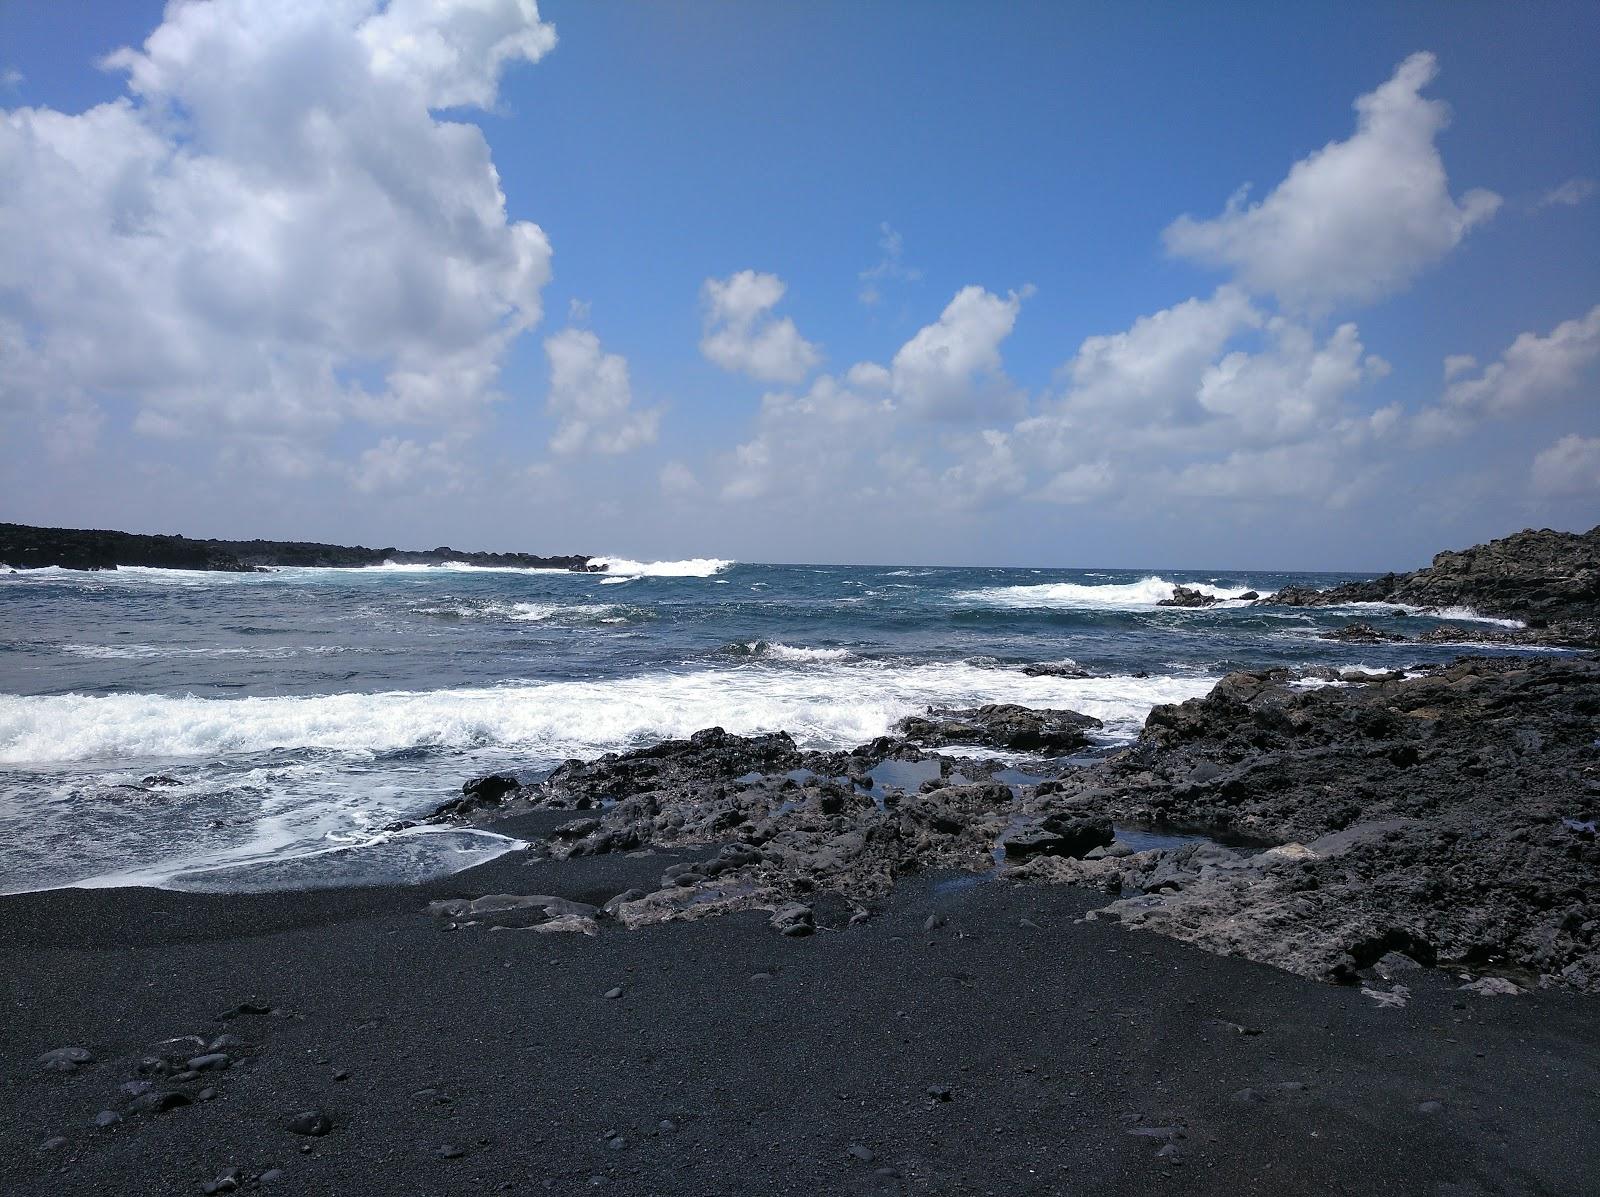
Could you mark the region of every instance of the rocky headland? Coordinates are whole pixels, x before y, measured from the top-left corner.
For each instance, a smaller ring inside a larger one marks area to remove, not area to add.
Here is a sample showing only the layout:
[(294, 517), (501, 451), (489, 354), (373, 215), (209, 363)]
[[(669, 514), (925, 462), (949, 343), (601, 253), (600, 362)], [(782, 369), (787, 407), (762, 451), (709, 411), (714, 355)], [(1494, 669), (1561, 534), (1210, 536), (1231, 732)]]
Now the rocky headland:
[(106, 530), (47, 528), (0, 522), (0, 565), (16, 569), (56, 567), (80, 570), (109, 570), (129, 566), (228, 572), (248, 572), (275, 567), (371, 567), (390, 561), (402, 564), (439, 564), (455, 562), (488, 567), (563, 569), (581, 572), (603, 572), (590, 556), (544, 556), (522, 553), (468, 552), (444, 546), (419, 551), (283, 541), (194, 539), (176, 535), (148, 535)]
[[(1324, 590), (1301, 587), (1286, 588), (1259, 601), (1266, 604), (1323, 607), (1362, 603), (1389, 603), (1433, 609), (1467, 607), (1483, 615), (1521, 621), (1527, 628), (1495, 637), (1503, 642), (1600, 647), (1600, 529), (1600, 525), (1581, 534), (1531, 529), (1464, 550), (1439, 552), (1428, 567), (1407, 573), (1387, 573), (1376, 579), (1346, 582)], [(1459, 636), (1446, 636), (1441, 628), (1434, 633), (1434, 642), (1487, 639), (1480, 630), (1464, 628)]]

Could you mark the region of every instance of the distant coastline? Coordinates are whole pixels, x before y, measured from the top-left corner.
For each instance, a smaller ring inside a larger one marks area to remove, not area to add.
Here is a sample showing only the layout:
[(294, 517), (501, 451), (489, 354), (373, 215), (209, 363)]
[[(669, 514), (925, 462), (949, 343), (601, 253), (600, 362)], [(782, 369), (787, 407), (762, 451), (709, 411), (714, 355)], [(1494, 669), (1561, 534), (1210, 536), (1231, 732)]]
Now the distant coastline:
[(177, 535), (149, 535), (97, 529), (50, 528), (0, 522), (0, 565), (16, 568), (56, 567), (79, 570), (111, 570), (124, 566), (198, 570), (220, 572), (251, 572), (274, 567), (361, 568), (392, 562), (400, 564), (436, 564), (459, 562), (482, 567), (560, 569), (576, 572), (605, 572), (606, 565), (587, 555), (544, 555), (457, 550), (445, 545), (424, 551), (292, 541), (195, 539)]

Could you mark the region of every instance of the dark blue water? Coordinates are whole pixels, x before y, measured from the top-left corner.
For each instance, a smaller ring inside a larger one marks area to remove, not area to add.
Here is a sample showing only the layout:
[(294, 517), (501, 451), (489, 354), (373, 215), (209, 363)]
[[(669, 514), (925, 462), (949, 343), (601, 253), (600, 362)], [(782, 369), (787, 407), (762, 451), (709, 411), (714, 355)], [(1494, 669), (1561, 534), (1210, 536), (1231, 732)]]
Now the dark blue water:
[[(1006, 701), (1077, 708), (1106, 720), (1106, 742), (1131, 739), (1152, 705), (1201, 695), (1227, 670), (1278, 664), (1389, 667), (1455, 655), (1451, 647), (1337, 645), (1316, 635), (1355, 616), (1412, 634), (1438, 621), (1421, 613), (1255, 607), (1228, 596), (1335, 580), (1317, 575), (1225, 572), (780, 566), (701, 562), (616, 565), (612, 575), (417, 567), (230, 575), (145, 570), (0, 573), (0, 890), (138, 881), (203, 889), (417, 877), (465, 866), (505, 850), (505, 841), (475, 833), (379, 834), (384, 823), (431, 809), (476, 773), (507, 767), (531, 769), (718, 725), (740, 733), (785, 728), (806, 746), (845, 746), (884, 733), (897, 718), (931, 704)], [(1205, 587), (1228, 601), (1200, 611), (1156, 607), (1174, 582)], [(1088, 680), (1025, 676), (1019, 665), (1070, 660), (1096, 674)]]

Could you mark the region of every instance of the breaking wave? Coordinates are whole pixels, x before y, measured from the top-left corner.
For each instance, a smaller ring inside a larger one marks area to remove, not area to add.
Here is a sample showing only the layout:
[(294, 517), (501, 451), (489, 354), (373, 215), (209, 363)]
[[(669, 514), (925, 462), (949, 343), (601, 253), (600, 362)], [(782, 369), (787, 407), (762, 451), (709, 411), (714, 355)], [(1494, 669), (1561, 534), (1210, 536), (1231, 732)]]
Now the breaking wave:
[(885, 734), (897, 719), (933, 704), (964, 705), (1001, 701), (1076, 709), (1105, 720), (1111, 738), (1134, 737), (1151, 707), (1207, 693), (1216, 678), (1119, 676), (1084, 679), (1035, 678), (958, 663), (913, 665), (821, 662), (816, 670), (758, 671), (734, 667), (685, 672), (664, 671), (605, 681), (556, 682), (447, 690), (225, 699), (134, 694), (0, 696), (0, 763), (23, 764), (139, 758), (204, 758), (292, 747), (359, 753), (504, 747), (548, 760), (588, 756), (719, 726), (741, 735), (786, 729), (806, 746), (841, 748)]
[(1171, 598), (1176, 585), (1183, 585), (1214, 597), (1220, 601), (1235, 600), (1250, 592), (1248, 588), (1230, 589), (1207, 583), (1178, 583), (1153, 575), (1131, 584), (1087, 585), (1063, 582), (992, 587), (956, 592), (951, 598), (962, 603), (1020, 609), (1039, 608), (1139, 610), (1156, 607), (1161, 600)]
[(710, 577), (735, 565), (735, 561), (712, 558), (698, 558), (669, 561), (641, 562), (621, 557), (595, 557), (591, 563), (605, 566), (607, 573), (615, 578), (656, 577)]

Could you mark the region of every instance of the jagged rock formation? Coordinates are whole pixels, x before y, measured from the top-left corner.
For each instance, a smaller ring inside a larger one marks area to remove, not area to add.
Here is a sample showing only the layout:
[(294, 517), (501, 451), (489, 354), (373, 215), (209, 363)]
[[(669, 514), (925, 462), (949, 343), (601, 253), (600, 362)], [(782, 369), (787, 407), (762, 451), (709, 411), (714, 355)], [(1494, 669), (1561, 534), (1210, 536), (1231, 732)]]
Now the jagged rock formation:
[(1514, 638), (1526, 642), (1600, 646), (1600, 529), (1599, 525), (1583, 534), (1530, 529), (1465, 550), (1438, 553), (1429, 567), (1406, 574), (1390, 573), (1369, 581), (1350, 581), (1326, 590), (1290, 586), (1260, 601), (1279, 605), (1336, 606), (1358, 602), (1393, 603), (1432, 608), (1469, 607), (1482, 614), (1524, 621), (1535, 635)]

